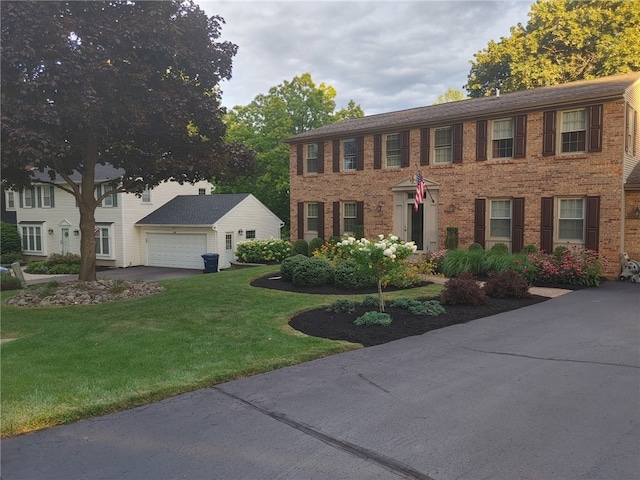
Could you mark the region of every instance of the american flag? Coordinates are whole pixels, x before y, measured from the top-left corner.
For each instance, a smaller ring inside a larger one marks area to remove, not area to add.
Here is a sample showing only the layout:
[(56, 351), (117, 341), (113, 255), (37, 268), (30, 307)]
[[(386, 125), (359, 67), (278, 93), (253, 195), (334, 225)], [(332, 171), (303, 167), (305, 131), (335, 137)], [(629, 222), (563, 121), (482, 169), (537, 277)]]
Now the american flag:
[(418, 173), (417, 180), (416, 191), (414, 199), (414, 211), (418, 212), (419, 204), (423, 203), (424, 197), (424, 189), (425, 185), (423, 176), (419, 171)]

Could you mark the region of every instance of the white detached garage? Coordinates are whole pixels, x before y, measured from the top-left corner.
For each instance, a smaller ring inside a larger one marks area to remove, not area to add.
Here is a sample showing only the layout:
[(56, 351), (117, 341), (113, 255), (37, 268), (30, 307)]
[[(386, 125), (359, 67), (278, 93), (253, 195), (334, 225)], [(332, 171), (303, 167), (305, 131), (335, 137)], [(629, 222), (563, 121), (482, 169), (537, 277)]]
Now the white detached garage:
[(140, 231), (141, 250), (146, 261), (145, 265), (177, 268), (202, 269), (204, 264), (202, 255), (206, 253), (217, 253), (219, 257), (219, 268), (228, 268), (235, 255), (237, 243), (246, 240), (257, 239), (280, 238), (280, 231), (284, 223), (252, 194), (216, 194), (212, 195), (188, 195), (176, 197), (139, 221), (135, 225)]

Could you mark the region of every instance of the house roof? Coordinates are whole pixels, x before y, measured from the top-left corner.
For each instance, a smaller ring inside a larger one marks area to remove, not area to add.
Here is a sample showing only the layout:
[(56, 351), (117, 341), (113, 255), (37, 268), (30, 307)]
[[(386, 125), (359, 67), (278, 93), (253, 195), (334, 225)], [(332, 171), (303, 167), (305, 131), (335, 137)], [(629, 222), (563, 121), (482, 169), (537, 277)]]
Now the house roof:
[[(95, 173), (95, 181), (99, 183), (116, 179), (120, 177), (125, 173), (124, 169), (114, 167), (109, 164), (102, 165), (100, 164), (96, 164)], [(36, 169), (37, 170), (33, 170), (34, 180), (40, 180), (50, 182), (51, 178), (46, 170), (42, 172)], [(82, 178), (82, 174), (76, 170), (74, 170), (70, 177), (74, 182), (80, 182)], [(56, 183), (64, 183), (63, 178), (59, 175), (57, 175), (53, 181)]]
[(148, 215), (137, 222), (136, 225), (204, 225), (211, 226), (224, 216), (237, 205), (250, 196), (247, 192), (242, 194), (185, 195), (181, 195), (177, 196)]
[(565, 84), (526, 90), (495, 96), (464, 100), (368, 116), (340, 121), (299, 134), (284, 140), (285, 144), (331, 137), (343, 137), (350, 135), (387, 131), (389, 127), (400, 128), (410, 128), (416, 126), (427, 127), (462, 121), (470, 118), (477, 119), (494, 117), (504, 113), (524, 112), (549, 108), (561, 108), (565, 105), (589, 104), (595, 101), (615, 100), (623, 97), (626, 90), (640, 79), (640, 71), (590, 80), (579, 81)]

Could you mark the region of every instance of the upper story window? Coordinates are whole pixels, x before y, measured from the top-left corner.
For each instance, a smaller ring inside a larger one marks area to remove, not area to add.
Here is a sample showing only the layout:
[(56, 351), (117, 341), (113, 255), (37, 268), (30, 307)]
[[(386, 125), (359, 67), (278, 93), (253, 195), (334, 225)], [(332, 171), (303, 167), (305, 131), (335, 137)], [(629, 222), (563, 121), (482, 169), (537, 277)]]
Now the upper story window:
[(15, 209), (15, 195), (13, 191), (7, 191), (6, 193), (7, 205), (7, 209), (11, 210)]
[(52, 208), (54, 205), (54, 195), (53, 191), (54, 187), (52, 186), (46, 186), (42, 187), (38, 187), (38, 196), (42, 198), (42, 208)]
[(306, 165), (306, 169), (308, 173), (318, 173), (318, 144), (309, 144), (305, 146)]
[(635, 155), (636, 151), (635, 150), (636, 127), (637, 117), (636, 111), (629, 105), (627, 105), (626, 113), (625, 132), (625, 153), (631, 155)]
[(492, 158), (509, 158), (513, 157), (513, 144), (514, 140), (513, 119), (504, 119), (500, 120), (492, 121)]
[(390, 168), (401, 167), (401, 137), (399, 133), (395, 133), (386, 135), (385, 142), (385, 163), (386, 167)]
[(434, 129), (434, 140), (433, 144), (434, 156), (434, 163), (439, 164), (452, 163), (452, 127), (446, 127), (444, 128), (438, 128)]
[(35, 208), (36, 206), (35, 188), (31, 188), (25, 189), (23, 192), (23, 205), (21, 205), (25, 208)]
[(316, 232), (318, 231), (318, 203), (306, 203), (306, 209), (307, 231), (311, 231)]
[(142, 192), (141, 197), (141, 203), (146, 204), (150, 204), (151, 202), (151, 191), (150, 189), (146, 189)]
[(357, 145), (355, 139), (342, 140), (342, 160), (343, 170), (347, 171), (356, 170), (357, 166)]
[[(117, 199), (117, 194), (113, 193), (104, 198), (98, 207), (105, 207), (109, 208), (113, 207), (117, 207), (118, 204)], [(96, 198), (102, 197), (103, 192), (107, 191), (111, 189), (108, 185), (97, 185), (95, 191)]]
[(200, 195), (206, 195), (206, 189), (204, 188), (199, 188), (198, 193)]
[(576, 152), (582, 152), (586, 151), (586, 131), (587, 127), (586, 116), (586, 110), (582, 109), (578, 110), (568, 111), (561, 113), (561, 153)]

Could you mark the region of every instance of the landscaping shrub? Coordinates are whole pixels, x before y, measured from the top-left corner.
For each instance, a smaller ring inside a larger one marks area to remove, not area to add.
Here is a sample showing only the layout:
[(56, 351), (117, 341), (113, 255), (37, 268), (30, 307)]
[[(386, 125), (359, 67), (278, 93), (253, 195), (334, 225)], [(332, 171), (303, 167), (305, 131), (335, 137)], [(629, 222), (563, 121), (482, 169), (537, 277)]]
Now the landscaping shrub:
[(377, 279), (369, 271), (364, 269), (354, 260), (348, 260), (337, 263), (335, 270), (334, 281), (336, 286), (346, 289), (355, 289), (364, 288), (376, 285)]
[(307, 256), (309, 256), (309, 245), (307, 241), (303, 239), (299, 239), (294, 242), (292, 249), (292, 254), (296, 255), (297, 254), (301, 254)]
[(446, 233), (444, 245), (446, 250), (454, 250), (458, 248), (458, 240), (459, 236), (457, 227), (446, 227)]
[(366, 295), (364, 299), (363, 300), (362, 305), (365, 307), (378, 307), (379, 303), (379, 300), (377, 296), (373, 295)]
[(49, 273), (49, 266), (47, 266), (45, 262), (32, 262), (28, 263), (24, 270), (25, 272), (33, 274), (45, 274)]
[(375, 311), (370, 311), (357, 318), (354, 322), (354, 324), (359, 326), (368, 325), (374, 325), (387, 326), (391, 324), (392, 320), (389, 314), (384, 313)]
[(345, 299), (341, 299), (332, 303), (325, 311), (336, 313), (351, 313), (355, 311), (355, 305), (352, 301)]
[(482, 251), (485, 249), (478, 243), (472, 243), (468, 248), (469, 251)]
[(395, 299), (391, 305), (392, 307), (397, 308), (407, 309), (420, 303), (420, 302), (414, 299), (407, 297), (402, 297)]
[(304, 261), (306, 261), (307, 257), (301, 254), (297, 254), (286, 258), (282, 261), (280, 268), (282, 279), (288, 281), (292, 281), (293, 277), (293, 271), (297, 265)]
[(508, 254), (509, 250), (507, 245), (503, 243), (496, 243), (491, 247), (490, 251), (494, 253)]
[(534, 253), (534, 254), (538, 252), (538, 248), (535, 245), (529, 244), (523, 247), (519, 253), (523, 254), (527, 254)]
[(0, 274), (0, 291), (13, 290), (22, 289), (22, 285), (20, 281), (17, 277), (12, 276), (8, 274)]
[(484, 272), (484, 267), (483, 263), (485, 252), (481, 249), (470, 249), (468, 250), (448, 250), (442, 261), (441, 269), (443, 274), (447, 277), (452, 278), (460, 275), (466, 272), (476, 275)]
[(0, 222), (0, 253), (3, 254), (22, 252), (21, 236), (16, 226), (5, 222)]
[(513, 268), (514, 260), (516, 258), (507, 251), (505, 252), (500, 249), (494, 250), (492, 249), (484, 253), (482, 260), (482, 267), (480, 273), (484, 274), (492, 272), (502, 272), (507, 270)]
[(356, 239), (360, 239), (364, 238), (364, 225), (355, 225), (353, 234)]
[(81, 259), (80, 255), (75, 254), (71, 253), (66, 253), (64, 254), (51, 254), (47, 259), (45, 263), (49, 266), (62, 265), (80, 265)]
[(308, 256), (312, 256), (316, 250), (320, 249), (324, 244), (324, 242), (322, 238), (317, 237), (317, 238), (312, 239), (309, 243)]
[(418, 266), (407, 264), (405, 263), (404, 265), (391, 271), (383, 277), (383, 284), (392, 286), (398, 288), (409, 288), (422, 282), (422, 280), (419, 274), (419, 270)]
[(437, 300), (431, 300), (423, 302), (418, 302), (418, 304), (410, 307), (409, 310), (412, 314), (421, 316), (437, 316), (447, 312)]
[(48, 274), (80, 274), (80, 264), (56, 264), (48, 267)]
[(605, 259), (600, 257), (597, 252), (579, 247), (568, 248), (564, 247), (557, 247), (551, 255), (542, 252), (526, 255), (520, 266), (521, 271), (531, 283), (545, 284), (598, 286), (604, 271), (604, 265)]
[(246, 263), (260, 263), (281, 262), (291, 254), (292, 247), (290, 241), (271, 238), (262, 240), (251, 240), (239, 243), (237, 244), (236, 255), (239, 261)]
[(441, 303), (444, 305), (485, 305), (488, 301), (488, 297), (472, 275), (468, 273), (462, 273), (456, 278), (452, 278), (446, 282), (441, 295)]
[(301, 287), (307, 287), (332, 284), (334, 279), (334, 273), (331, 264), (325, 260), (313, 257), (314, 258), (306, 258), (306, 260), (297, 264), (293, 270), (292, 279), (294, 285)]
[(332, 246), (334, 246), (341, 241), (341, 238), (338, 236), (330, 236), (327, 243)]
[(483, 288), (487, 296), (494, 298), (503, 298), (507, 297), (520, 298), (526, 298), (530, 296), (528, 283), (525, 276), (513, 270), (507, 270), (499, 273), (492, 273)]
[(22, 264), (24, 262), (24, 258), (21, 252), (11, 252), (7, 253), (0, 254), (0, 264), (8, 266), (13, 263), (17, 262)]

